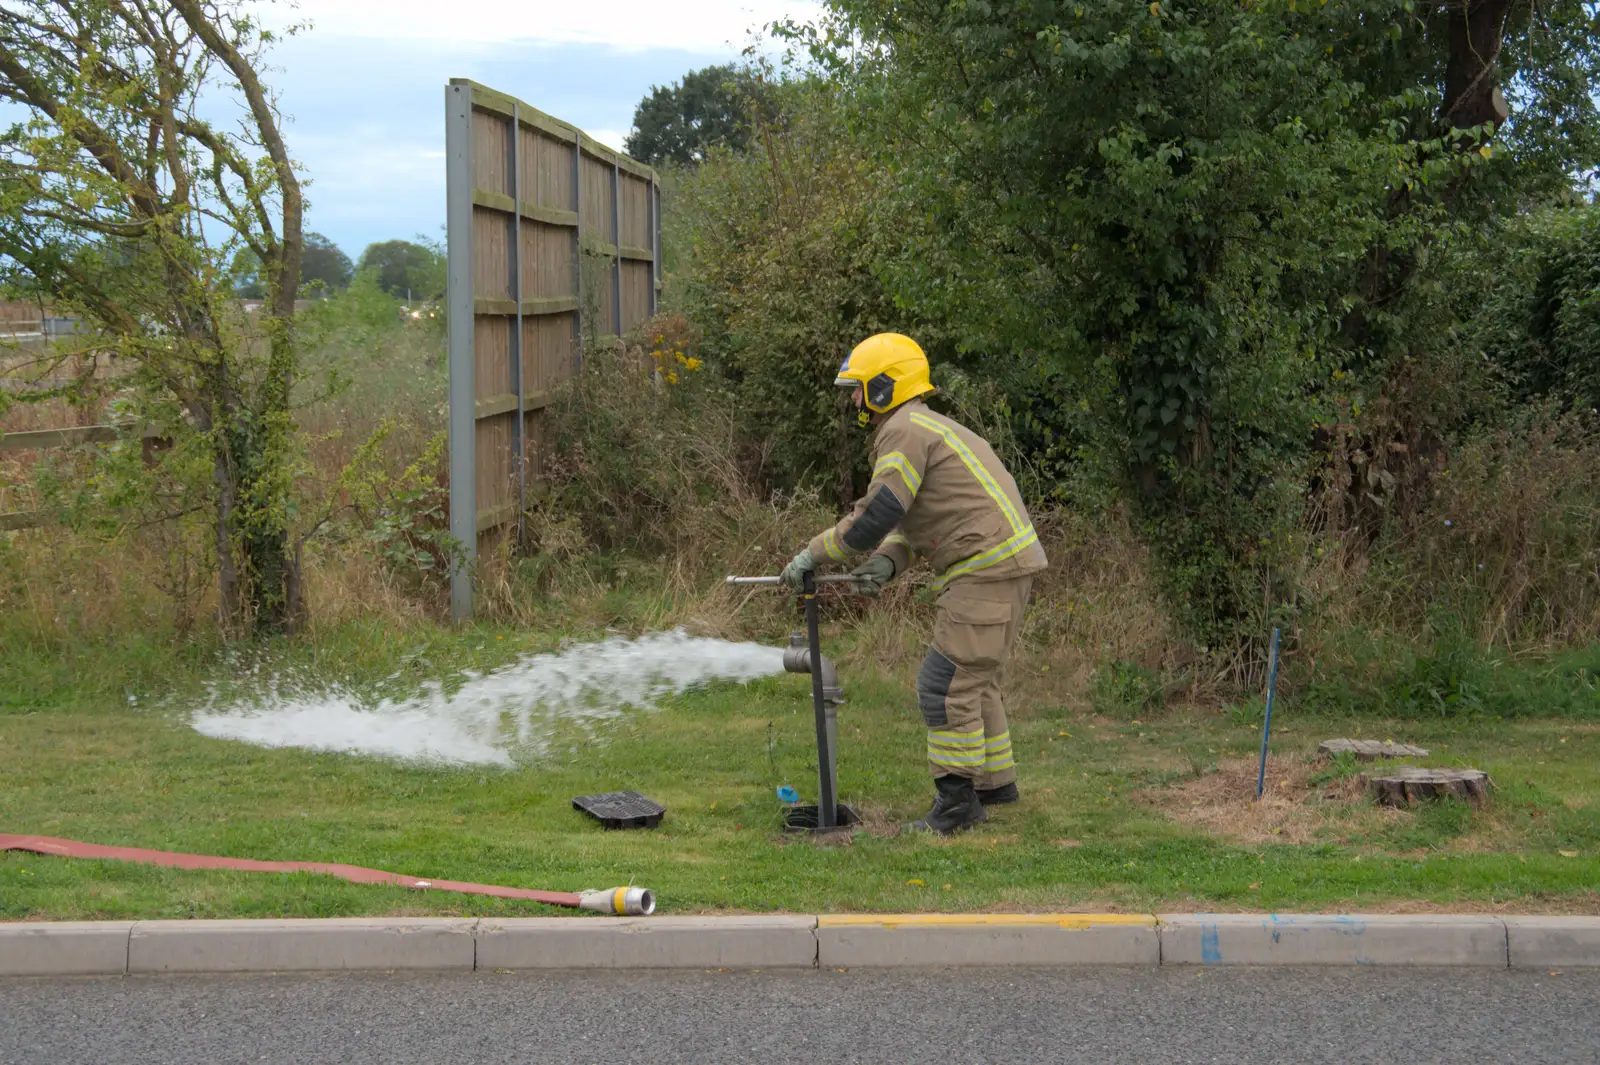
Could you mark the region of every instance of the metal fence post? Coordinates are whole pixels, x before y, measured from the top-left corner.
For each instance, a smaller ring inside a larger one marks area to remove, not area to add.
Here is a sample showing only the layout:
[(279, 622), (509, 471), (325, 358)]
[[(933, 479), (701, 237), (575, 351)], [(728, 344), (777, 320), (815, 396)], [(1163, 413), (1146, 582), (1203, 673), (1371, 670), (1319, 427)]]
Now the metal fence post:
[(474, 290), (472, 175), (472, 86), (452, 83), (446, 87), (447, 285), (449, 404), (448, 426), (450, 493), (449, 508), (450, 534), (459, 541), (462, 550), (451, 572), (451, 616), (458, 621), (473, 616), (473, 583), (477, 545)]
[(653, 176), (650, 188), (650, 230), (652, 243), (651, 248), (652, 255), (649, 300), (649, 308), (652, 318), (659, 313), (659, 290), (661, 275), (661, 232), (660, 187)]
[(619, 338), (623, 335), (622, 312), (622, 235), (620, 225), (620, 160), (614, 156), (612, 178), (613, 235), (615, 242), (615, 258), (613, 266), (613, 312), (614, 334)]
[(574, 259), (574, 286), (579, 306), (574, 313), (574, 331), (573, 374), (581, 373), (583, 365), (584, 337), (583, 332), (584, 300), (582, 235), (583, 231), (582, 154), (582, 135), (574, 126), (573, 131), (573, 209), (577, 219), (573, 234)]
[(512, 104), (510, 158), (513, 220), (509, 267), (511, 294), (514, 304), (513, 330), (510, 348), (512, 390), (517, 398), (513, 429), (514, 458), (517, 481), (517, 544), (523, 544), (525, 536), (526, 481), (526, 458), (527, 454), (523, 346), (523, 292), (521, 226), (522, 189), (520, 159), (520, 102)]

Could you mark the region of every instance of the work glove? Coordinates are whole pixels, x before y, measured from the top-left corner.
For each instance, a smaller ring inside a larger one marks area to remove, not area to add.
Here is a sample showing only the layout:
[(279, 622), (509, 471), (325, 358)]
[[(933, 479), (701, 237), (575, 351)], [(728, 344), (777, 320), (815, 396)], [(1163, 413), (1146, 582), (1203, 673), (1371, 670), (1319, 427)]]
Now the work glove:
[(880, 595), (883, 588), (897, 574), (894, 562), (888, 555), (874, 554), (850, 573), (854, 581), (853, 587), (856, 593), (863, 596), (875, 598)]
[(803, 590), (805, 573), (815, 570), (812, 554), (808, 548), (801, 550), (784, 569), (780, 576), (781, 581), (786, 585), (797, 591)]

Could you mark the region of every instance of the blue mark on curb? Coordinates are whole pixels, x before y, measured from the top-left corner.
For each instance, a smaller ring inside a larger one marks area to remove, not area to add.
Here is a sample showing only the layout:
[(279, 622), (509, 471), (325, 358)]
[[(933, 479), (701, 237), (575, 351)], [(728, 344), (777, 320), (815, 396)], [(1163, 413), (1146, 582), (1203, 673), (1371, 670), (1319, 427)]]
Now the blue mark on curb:
[(1221, 962), (1221, 957), (1217, 924), (1203, 924), (1201, 946), (1202, 964), (1217, 964)]

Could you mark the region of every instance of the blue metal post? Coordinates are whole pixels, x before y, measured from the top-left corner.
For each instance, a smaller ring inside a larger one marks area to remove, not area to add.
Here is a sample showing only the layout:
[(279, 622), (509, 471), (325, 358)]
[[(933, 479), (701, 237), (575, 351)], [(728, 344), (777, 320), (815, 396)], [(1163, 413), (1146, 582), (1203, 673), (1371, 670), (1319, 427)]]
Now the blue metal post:
[(1272, 632), (1269, 654), (1269, 675), (1266, 696), (1260, 764), (1256, 797), (1259, 801), (1263, 793), (1265, 769), (1268, 751), (1273, 700), (1278, 662), (1279, 639), (1280, 631), (1276, 626)]

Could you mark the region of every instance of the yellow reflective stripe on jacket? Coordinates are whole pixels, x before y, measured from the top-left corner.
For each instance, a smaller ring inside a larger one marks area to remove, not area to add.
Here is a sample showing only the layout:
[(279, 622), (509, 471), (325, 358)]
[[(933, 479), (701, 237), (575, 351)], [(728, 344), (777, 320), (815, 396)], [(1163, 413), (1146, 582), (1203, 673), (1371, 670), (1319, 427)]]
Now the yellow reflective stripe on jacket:
[(893, 545), (900, 545), (910, 549), (912, 545), (904, 533), (897, 530), (890, 533), (885, 537), (880, 546)]
[(951, 580), (990, 567), (1006, 560), (1037, 543), (1037, 533), (1030, 524), (1023, 531), (988, 550), (952, 566), (936, 579), (932, 587), (935, 592), (942, 590)]
[(881, 456), (875, 464), (872, 474), (874, 480), (881, 478), (886, 471), (893, 470), (900, 473), (913, 499), (921, 487), (922, 479), (909, 460), (903, 453), (896, 451)]
[(953, 450), (1001, 510), (1015, 533), (1021, 534), (1026, 528), (1012, 502), (1003, 489), (977, 457), (954, 432), (929, 416), (913, 411), (908, 415), (912, 423), (935, 433)]
[(835, 530), (830, 528), (824, 532), (822, 539), (825, 554), (833, 561), (845, 561), (848, 556), (839, 545)]

